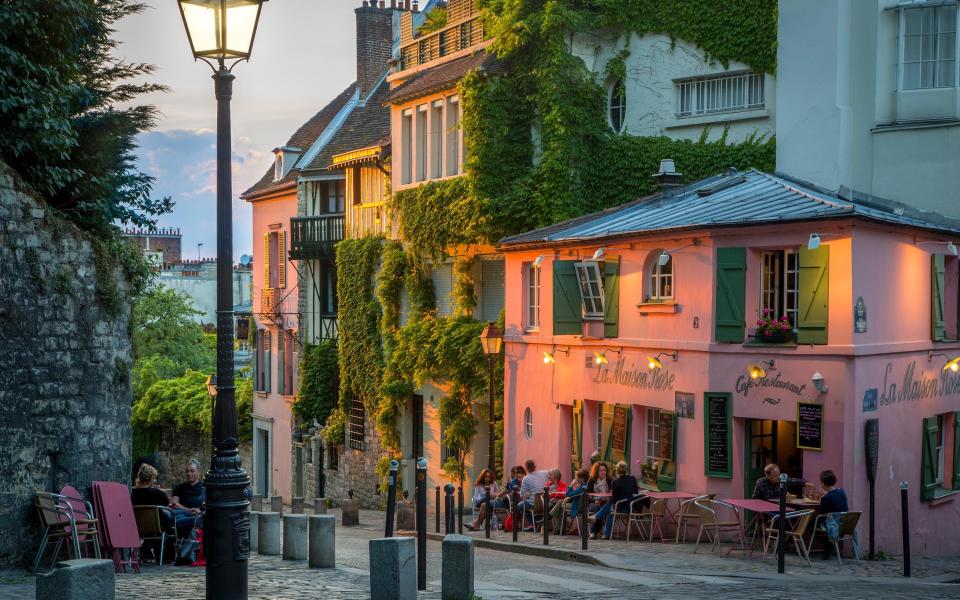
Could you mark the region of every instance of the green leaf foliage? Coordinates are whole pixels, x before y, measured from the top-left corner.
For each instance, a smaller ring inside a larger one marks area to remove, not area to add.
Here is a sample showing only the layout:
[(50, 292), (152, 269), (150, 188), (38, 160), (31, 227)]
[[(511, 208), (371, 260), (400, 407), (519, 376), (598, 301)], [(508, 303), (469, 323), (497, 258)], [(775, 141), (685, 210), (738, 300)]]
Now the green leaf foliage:
[(193, 320), (195, 316), (201, 314), (194, 308), (187, 296), (156, 284), (146, 291), (135, 303), (132, 317), (133, 345), (135, 361), (155, 356), (161, 356), (182, 367), (179, 376), (187, 369), (209, 372), (215, 368), (215, 335), (204, 333), (201, 326)]
[(305, 345), (300, 355), (299, 370), (299, 390), (293, 408), (308, 425), (315, 420), (321, 424), (326, 422), (329, 416), (337, 406), (338, 375), (339, 365), (336, 345), (330, 341), (324, 341), (317, 345), (309, 344)]

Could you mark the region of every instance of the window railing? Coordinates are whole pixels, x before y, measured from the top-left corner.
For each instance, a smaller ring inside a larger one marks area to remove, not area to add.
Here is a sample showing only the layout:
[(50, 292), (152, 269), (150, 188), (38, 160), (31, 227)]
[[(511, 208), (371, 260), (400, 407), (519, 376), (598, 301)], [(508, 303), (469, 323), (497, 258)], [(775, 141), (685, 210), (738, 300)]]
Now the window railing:
[(290, 219), (291, 239), (289, 258), (295, 260), (323, 258), (333, 258), (333, 246), (344, 238), (345, 219), (343, 213), (308, 217), (296, 217)]
[(471, 47), (484, 41), (484, 32), (482, 20), (479, 15), (470, 19), (421, 36), (401, 47), (400, 56), (400, 67), (401, 71), (417, 66)]
[(749, 110), (761, 109), (765, 107), (764, 78), (762, 74), (747, 73), (736, 75), (705, 78), (682, 81), (676, 84), (677, 94), (677, 117), (685, 117)]
[(348, 222), (348, 238), (356, 239), (370, 235), (380, 235), (389, 236), (391, 232), (391, 226), (385, 203), (362, 204), (351, 207)]

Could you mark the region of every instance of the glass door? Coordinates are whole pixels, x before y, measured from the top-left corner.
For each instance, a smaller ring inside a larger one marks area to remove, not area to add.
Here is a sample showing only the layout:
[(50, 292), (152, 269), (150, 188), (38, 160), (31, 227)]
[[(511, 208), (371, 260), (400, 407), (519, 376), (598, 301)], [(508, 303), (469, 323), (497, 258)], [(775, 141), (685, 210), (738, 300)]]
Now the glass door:
[(745, 426), (746, 439), (745, 446), (745, 472), (744, 483), (745, 497), (751, 497), (757, 480), (764, 475), (764, 467), (768, 464), (777, 462), (777, 422), (772, 420), (745, 419)]

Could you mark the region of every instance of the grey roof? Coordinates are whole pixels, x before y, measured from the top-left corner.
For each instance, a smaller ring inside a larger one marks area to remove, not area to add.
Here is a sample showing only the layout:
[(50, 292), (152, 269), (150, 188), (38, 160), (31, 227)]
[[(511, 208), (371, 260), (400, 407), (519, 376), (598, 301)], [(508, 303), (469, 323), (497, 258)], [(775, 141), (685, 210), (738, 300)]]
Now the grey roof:
[(697, 229), (857, 217), (873, 221), (955, 234), (960, 234), (960, 222), (882, 199), (844, 199), (811, 185), (795, 181), (781, 175), (773, 175), (752, 169), (744, 172), (731, 170), (727, 173), (689, 184), (670, 193), (660, 193), (596, 213), (577, 218), (548, 227), (505, 238), (498, 244), (503, 247), (510, 246), (547, 244), (677, 230)]

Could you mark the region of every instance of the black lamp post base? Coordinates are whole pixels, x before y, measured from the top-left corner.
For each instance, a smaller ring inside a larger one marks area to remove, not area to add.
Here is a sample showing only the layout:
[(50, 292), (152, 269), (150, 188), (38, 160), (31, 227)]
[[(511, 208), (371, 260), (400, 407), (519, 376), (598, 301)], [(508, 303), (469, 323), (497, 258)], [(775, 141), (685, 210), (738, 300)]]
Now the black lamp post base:
[(205, 479), (206, 499), (207, 510), (204, 516), (204, 547), (208, 573), (206, 580), (206, 599), (229, 600), (248, 598), (248, 562), (250, 551), (250, 524), (249, 501), (245, 492), (249, 486), (249, 477), (241, 466), (236, 439), (228, 439), (222, 448), (218, 449)]

